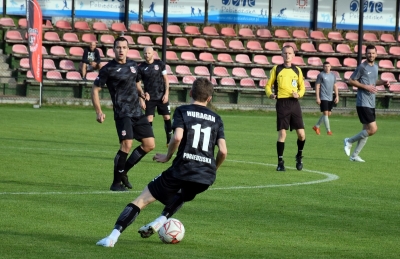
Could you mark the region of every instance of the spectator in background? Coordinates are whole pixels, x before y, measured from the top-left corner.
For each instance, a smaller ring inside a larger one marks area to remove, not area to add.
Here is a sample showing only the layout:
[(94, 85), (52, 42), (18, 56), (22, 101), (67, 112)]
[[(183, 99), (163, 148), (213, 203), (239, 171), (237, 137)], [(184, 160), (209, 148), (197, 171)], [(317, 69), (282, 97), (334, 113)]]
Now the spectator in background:
[(96, 47), (96, 42), (91, 42), (89, 46), (85, 49), (82, 57), (82, 61), (80, 62), (79, 69), (81, 73), (84, 80), (86, 80), (86, 76), (87, 72), (91, 72), (92, 71), (101, 69), (102, 65), (101, 64), (100, 54), (97, 48)]

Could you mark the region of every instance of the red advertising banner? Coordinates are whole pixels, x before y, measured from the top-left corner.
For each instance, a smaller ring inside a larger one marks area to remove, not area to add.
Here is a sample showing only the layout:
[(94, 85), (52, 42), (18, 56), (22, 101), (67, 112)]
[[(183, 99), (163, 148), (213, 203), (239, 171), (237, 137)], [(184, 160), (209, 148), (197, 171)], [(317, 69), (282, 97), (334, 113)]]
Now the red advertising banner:
[(42, 12), (39, 4), (37, 0), (27, 0), (26, 16), (27, 20), (28, 38), (29, 52), (30, 68), (32, 73), (34, 77), (38, 82), (42, 82), (42, 76), (43, 72), (42, 67), (43, 66), (42, 57)]

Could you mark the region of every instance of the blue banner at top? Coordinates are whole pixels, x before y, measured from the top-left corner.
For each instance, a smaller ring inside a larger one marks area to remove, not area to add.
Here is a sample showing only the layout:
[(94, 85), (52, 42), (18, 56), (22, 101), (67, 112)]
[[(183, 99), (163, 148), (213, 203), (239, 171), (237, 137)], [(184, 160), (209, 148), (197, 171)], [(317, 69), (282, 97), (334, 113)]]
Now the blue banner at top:
[[(168, 9), (168, 22), (185, 23), (204, 23), (205, 7), (205, 1), (187, 0), (169, 0)], [(143, 20), (146, 22), (163, 22), (164, 4), (163, 6), (164, 0), (143, 0)]]

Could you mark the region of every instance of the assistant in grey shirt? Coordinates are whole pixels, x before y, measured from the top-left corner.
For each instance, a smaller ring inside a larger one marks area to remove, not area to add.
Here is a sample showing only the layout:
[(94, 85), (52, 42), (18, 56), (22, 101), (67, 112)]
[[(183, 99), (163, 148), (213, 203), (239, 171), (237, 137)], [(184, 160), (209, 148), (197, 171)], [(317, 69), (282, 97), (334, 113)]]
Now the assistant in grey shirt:
[(336, 83), (336, 78), (334, 74), (332, 73), (327, 73), (323, 71), (319, 74), (318, 75), (316, 80), (316, 84), (320, 84), (320, 92), (319, 97), (320, 95), (320, 100), (332, 101), (333, 97), (334, 84)]

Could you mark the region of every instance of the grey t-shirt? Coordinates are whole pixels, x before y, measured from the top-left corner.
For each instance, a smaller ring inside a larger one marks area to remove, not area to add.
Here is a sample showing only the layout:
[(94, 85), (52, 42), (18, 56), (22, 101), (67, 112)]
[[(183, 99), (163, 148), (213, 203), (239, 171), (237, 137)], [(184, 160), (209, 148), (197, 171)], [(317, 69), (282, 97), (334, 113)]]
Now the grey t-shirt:
[[(352, 80), (356, 80), (362, 84), (376, 86), (376, 82), (378, 79), (378, 66), (375, 64), (371, 66), (365, 61), (359, 65), (350, 77)], [(357, 97), (356, 106), (363, 107), (375, 108), (375, 94), (369, 92), (361, 88), (358, 88), (357, 93)]]
[(336, 82), (336, 78), (334, 74), (332, 73), (327, 73), (323, 71), (319, 74), (318, 75), (316, 80), (316, 84), (320, 84), (320, 91), (319, 95), (321, 100), (332, 101), (333, 97), (333, 91), (334, 85)]

